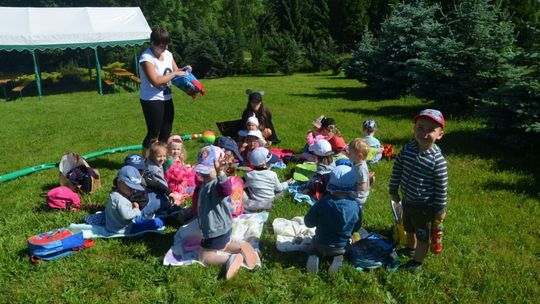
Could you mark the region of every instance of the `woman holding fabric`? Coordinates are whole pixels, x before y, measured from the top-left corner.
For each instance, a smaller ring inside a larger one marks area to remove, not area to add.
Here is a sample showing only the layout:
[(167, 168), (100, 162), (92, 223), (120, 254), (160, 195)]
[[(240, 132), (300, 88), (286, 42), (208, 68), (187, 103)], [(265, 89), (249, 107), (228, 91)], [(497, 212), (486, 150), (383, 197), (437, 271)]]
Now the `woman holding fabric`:
[[(187, 73), (179, 69), (173, 58), (172, 53), (168, 51), (168, 46), (170, 39), (168, 32), (162, 28), (156, 28), (151, 32), (150, 41), (152, 46), (144, 51), (139, 58), (139, 62), (141, 69), (141, 73), (140, 100), (147, 127), (147, 134), (143, 141), (143, 154), (146, 159), (147, 152), (153, 139), (157, 139), (161, 142), (166, 143), (172, 130), (174, 115), (174, 105), (172, 101), (171, 87), (170, 82), (176, 76), (185, 76)], [(191, 70), (191, 66), (188, 65), (187, 68)]]

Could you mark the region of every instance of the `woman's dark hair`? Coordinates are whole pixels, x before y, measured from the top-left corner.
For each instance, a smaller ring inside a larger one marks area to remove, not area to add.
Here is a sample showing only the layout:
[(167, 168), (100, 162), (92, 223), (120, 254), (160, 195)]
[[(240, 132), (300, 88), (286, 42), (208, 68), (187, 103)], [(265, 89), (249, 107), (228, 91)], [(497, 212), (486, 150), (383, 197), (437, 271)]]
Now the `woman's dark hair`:
[[(268, 117), (268, 110), (266, 106), (264, 104), (262, 100), (262, 94), (258, 92), (251, 92), (251, 90), (249, 90), (245, 92), (249, 93), (248, 94), (248, 101), (246, 106), (245, 113), (247, 110), (248, 116), (246, 117), (249, 117), (255, 114), (259, 121), (259, 128), (261, 131), (268, 127), (267, 123)], [(251, 106), (251, 102), (252, 100), (256, 100), (260, 102), (261, 104), (258, 110), (254, 112)]]
[(168, 32), (164, 29), (159, 27), (160, 28), (155, 28), (152, 32), (150, 36), (150, 40), (152, 44), (157, 46), (160, 45), (168, 45), (170, 42), (170, 37)]

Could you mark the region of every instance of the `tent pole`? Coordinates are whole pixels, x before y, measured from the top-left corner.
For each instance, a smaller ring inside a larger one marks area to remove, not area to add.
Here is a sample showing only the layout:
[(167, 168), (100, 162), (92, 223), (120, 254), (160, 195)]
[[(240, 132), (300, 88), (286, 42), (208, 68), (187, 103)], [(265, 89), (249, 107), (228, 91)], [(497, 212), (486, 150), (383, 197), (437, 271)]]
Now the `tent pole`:
[(32, 54), (34, 67), (35, 79), (37, 87), (38, 93), (39, 98), (41, 99), (42, 95), (41, 84), (41, 80), (37, 63), (37, 59), (36, 57), (35, 50), (32, 50)]
[(96, 65), (96, 72), (98, 84), (98, 91), (100, 95), (103, 95), (102, 86), (101, 71), (101, 67), (99, 61), (97, 47), (95, 47), (94, 50)]
[(137, 77), (141, 78), (140, 77), (139, 66), (138, 62), (137, 53), (137, 47), (135, 46), (133, 46), (134, 60), (135, 66), (135, 70)]

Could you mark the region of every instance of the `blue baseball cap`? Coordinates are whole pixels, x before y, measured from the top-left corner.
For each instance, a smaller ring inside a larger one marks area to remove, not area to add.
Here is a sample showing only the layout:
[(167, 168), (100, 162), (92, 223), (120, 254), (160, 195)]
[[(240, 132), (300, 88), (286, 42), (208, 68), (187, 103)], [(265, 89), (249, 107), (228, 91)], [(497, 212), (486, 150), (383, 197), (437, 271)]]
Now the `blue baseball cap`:
[(143, 191), (145, 190), (143, 186), (142, 185), (142, 178), (137, 168), (128, 165), (121, 168), (118, 174), (117, 179), (125, 183), (129, 188), (136, 190)]
[(139, 170), (144, 170), (146, 169), (146, 165), (144, 159), (140, 155), (134, 154), (130, 154), (126, 156), (124, 160), (124, 165), (131, 166), (132, 166), (138, 169)]
[(343, 165), (339, 165), (334, 168), (330, 174), (329, 184), (327, 186), (327, 190), (330, 192), (347, 192), (349, 193), (356, 192), (356, 176), (351, 166)]
[(375, 121), (373, 120), (365, 120), (362, 125), (364, 130), (370, 131), (370, 132), (375, 130), (377, 129), (377, 125)]

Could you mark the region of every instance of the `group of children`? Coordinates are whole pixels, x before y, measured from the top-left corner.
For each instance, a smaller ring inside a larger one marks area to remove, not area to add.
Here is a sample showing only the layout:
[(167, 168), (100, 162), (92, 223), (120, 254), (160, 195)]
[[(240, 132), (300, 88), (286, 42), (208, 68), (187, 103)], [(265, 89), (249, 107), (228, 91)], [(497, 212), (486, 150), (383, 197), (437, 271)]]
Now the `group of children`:
[[(160, 229), (163, 225), (162, 219), (174, 212), (188, 208), (181, 206), (186, 197), (193, 195), (192, 206), (187, 213), (198, 218), (203, 238), (201, 242), (200, 261), (206, 264), (225, 264), (227, 280), (235, 275), (244, 262), (251, 269), (261, 260), (249, 243), (231, 241), (232, 217), (224, 199), (232, 192), (227, 173), (235, 154), (228, 154), (219, 147), (211, 145), (203, 147), (199, 152), (196, 166), (192, 167), (184, 163), (186, 158), (181, 138), (172, 136), (166, 145), (158, 142), (152, 144), (147, 160), (137, 155), (129, 155), (115, 180), (105, 211), (107, 229), (116, 232), (134, 233), (150, 229)], [(296, 159), (316, 161), (316, 174), (305, 184), (299, 187), (299, 191), (312, 194), (317, 200), (305, 216), (305, 225), (316, 229), (306, 267), (308, 272), (317, 274), (320, 257), (326, 256), (333, 257), (328, 272), (336, 272), (341, 268), (344, 254), (348, 246), (358, 239), (353, 236), (362, 226), (362, 211), (367, 200), (374, 177), (368, 169), (367, 158), (371, 149), (380, 149), (380, 142), (373, 136), (378, 127), (373, 119), (363, 122), (364, 138), (359, 137), (346, 144), (337, 127), (334, 119), (322, 116), (313, 123), (315, 129), (308, 132), (306, 148)], [(420, 268), (428, 250), (431, 224), (435, 219), (442, 220), (445, 216), (447, 181), (446, 163), (436, 143), (444, 134), (444, 118), (439, 111), (427, 109), (415, 116), (415, 138), (397, 155), (390, 182), (389, 192), (392, 199), (403, 203), (405, 229), (407, 233), (407, 252), (413, 258), (404, 266), (410, 271)], [(256, 115), (247, 118), (246, 129), (239, 133), (238, 147), (243, 161), (252, 169), (244, 175), (244, 209), (249, 212), (270, 209), (274, 200), (284, 192), (292, 180), (280, 182), (276, 173), (269, 169), (276, 157), (268, 149)], [(139, 195), (145, 190), (148, 196)]]

